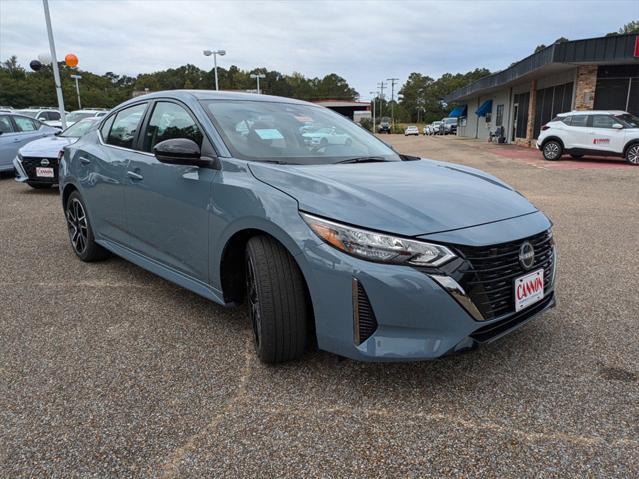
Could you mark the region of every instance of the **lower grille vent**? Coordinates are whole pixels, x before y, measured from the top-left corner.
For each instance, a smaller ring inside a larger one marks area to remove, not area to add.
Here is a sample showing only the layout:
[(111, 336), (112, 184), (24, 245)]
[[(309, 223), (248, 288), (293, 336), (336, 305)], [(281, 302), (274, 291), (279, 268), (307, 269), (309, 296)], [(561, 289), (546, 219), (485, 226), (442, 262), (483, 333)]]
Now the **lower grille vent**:
[(354, 332), (354, 342), (358, 345), (364, 342), (374, 333), (378, 326), (378, 324), (366, 293), (360, 282), (356, 279), (353, 279), (353, 310)]

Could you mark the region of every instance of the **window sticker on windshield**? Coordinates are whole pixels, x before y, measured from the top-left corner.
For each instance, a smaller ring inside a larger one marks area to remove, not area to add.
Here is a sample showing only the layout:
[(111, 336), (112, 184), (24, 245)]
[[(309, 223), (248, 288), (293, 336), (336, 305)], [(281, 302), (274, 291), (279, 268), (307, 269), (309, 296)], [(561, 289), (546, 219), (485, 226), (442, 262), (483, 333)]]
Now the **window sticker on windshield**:
[(307, 116), (294, 116), (295, 119), (301, 123), (307, 124), (308, 123), (313, 123), (313, 119), (311, 117)]
[(284, 138), (278, 129), (254, 129), (255, 133), (262, 139), (267, 140), (282, 139)]

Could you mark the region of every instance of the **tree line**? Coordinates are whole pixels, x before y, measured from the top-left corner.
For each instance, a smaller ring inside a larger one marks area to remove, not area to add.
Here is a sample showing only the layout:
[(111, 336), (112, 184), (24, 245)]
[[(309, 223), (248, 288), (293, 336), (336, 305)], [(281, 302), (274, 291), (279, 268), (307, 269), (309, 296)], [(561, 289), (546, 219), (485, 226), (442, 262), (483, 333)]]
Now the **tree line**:
[[(59, 64), (65, 106), (67, 110), (78, 109), (74, 80), (70, 78), (71, 73), (83, 76), (80, 81), (81, 99), (83, 106), (111, 108), (133, 96), (134, 92), (153, 91), (176, 89), (214, 89), (214, 71), (205, 71), (191, 64), (152, 73), (141, 74), (135, 77), (108, 72), (103, 75), (99, 75), (83, 70), (69, 68), (63, 63)], [(253, 73), (265, 74), (265, 78), (260, 80), (260, 89), (265, 93), (305, 100), (330, 99), (352, 100), (358, 98), (358, 93), (345, 79), (333, 72), (321, 78), (308, 78), (298, 72), (288, 75), (262, 68), (251, 70), (243, 70), (234, 65), (227, 69), (218, 67), (218, 80), (220, 90), (254, 90), (257, 82), (249, 76)], [(52, 68), (44, 65), (37, 73), (26, 69), (17, 63), (17, 57), (13, 56), (0, 64), (0, 105), (22, 108), (33, 106), (57, 105)]]

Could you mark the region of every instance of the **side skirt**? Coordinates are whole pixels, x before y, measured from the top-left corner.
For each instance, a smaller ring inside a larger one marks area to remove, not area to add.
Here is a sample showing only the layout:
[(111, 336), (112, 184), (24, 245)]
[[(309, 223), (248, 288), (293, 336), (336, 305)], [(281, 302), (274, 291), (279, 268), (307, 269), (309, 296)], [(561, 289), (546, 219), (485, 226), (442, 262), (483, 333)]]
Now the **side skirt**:
[(113, 253), (134, 264), (205, 298), (224, 306), (233, 306), (233, 303), (226, 303), (221, 292), (207, 284), (161, 264), (158, 262), (119, 244), (108, 240), (96, 239), (96, 242)]
[(609, 151), (592, 149), (576, 148), (572, 148), (570, 149), (564, 149), (564, 153), (569, 154), (574, 154), (588, 156), (588, 155), (595, 156), (622, 157), (624, 157), (623, 153), (617, 153)]

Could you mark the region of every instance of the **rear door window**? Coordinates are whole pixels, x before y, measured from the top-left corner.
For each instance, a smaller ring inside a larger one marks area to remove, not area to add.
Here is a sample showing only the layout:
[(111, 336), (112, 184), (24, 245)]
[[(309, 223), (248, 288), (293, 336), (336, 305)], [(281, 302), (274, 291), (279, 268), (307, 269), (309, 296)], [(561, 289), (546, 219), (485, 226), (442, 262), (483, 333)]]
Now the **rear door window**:
[(148, 104), (144, 103), (123, 109), (116, 115), (106, 141), (108, 144), (124, 148), (133, 149), (135, 138), (146, 108)]
[(571, 115), (570, 125), (573, 127), (587, 127), (588, 121), (588, 115), (573, 115), (572, 117)]
[(48, 119), (51, 120), (56, 121), (61, 119), (60, 114), (59, 112), (53, 111), (49, 111), (48, 114)]

